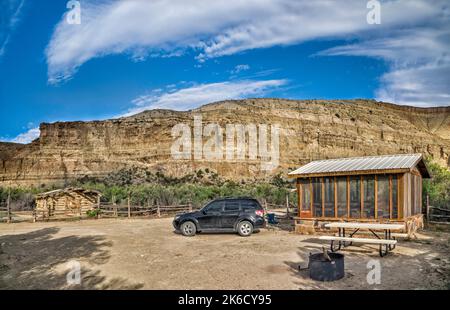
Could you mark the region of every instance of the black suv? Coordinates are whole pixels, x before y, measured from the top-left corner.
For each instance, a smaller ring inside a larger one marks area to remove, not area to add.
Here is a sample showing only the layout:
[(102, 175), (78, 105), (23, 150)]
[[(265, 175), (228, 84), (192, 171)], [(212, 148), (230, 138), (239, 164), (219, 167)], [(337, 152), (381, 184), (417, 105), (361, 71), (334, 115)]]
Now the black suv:
[(173, 225), (176, 230), (181, 232), (184, 236), (193, 236), (198, 232), (219, 232), (224, 231), (237, 232), (242, 236), (247, 236), (251, 235), (254, 229), (264, 227), (265, 223), (264, 216), (264, 210), (257, 200), (252, 198), (223, 198), (211, 201), (199, 211), (176, 215), (173, 221)]

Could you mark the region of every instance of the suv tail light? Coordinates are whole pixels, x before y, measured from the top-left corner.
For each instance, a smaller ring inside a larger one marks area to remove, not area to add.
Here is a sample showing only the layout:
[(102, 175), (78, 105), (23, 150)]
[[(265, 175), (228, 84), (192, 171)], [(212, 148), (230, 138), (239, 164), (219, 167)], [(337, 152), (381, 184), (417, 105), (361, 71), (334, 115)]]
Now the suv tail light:
[(255, 213), (257, 216), (264, 216), (264, 211), (262, 210), (256, 210)]

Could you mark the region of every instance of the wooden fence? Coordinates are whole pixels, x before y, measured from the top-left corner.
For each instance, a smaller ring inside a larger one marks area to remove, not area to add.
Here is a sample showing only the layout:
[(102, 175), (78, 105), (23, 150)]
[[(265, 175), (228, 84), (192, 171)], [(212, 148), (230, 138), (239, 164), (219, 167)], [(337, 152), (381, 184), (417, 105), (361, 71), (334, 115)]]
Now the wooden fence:
[(450, 223), (450, 209), (443, 208), (431, 206), (427, 206), (427, 221), (431, 223)]
[(157, 205), (155, 206), (120, 205), (106, 203), (102, 203), (91, 211), (91, 216), (83, 212), (76, 211), (54, 210), (49, 215), (48, 211), (38, 211), (34, 210), (30, 211), (11, 211), (9, 208), (0, 206), (0, 222), (4, 222), (8, 223), (15, 222), (31, 222), (57, 220), (78, 220), (90, 218), (95, 218), (144, 217), (160, 217), (172, 215), (183, 212), (190, 212), (196, 209), (190, 204), (184, 205), (162, 206)]
[(187, 212), (192, 212), (194, 209), (191, 204), (182, 205), (162, 206), (157, 205), (155, 206), (147, 206), (125, 205), (119, 205), (108, 203), (103, 203), (99, 205), (99, 209), (98, 217), (104, 218), (109, 217), (127, 217), (129, 218), (139, 216), (151, 216), (160, 217), (166, 215), (172, 215), (176, 213)]

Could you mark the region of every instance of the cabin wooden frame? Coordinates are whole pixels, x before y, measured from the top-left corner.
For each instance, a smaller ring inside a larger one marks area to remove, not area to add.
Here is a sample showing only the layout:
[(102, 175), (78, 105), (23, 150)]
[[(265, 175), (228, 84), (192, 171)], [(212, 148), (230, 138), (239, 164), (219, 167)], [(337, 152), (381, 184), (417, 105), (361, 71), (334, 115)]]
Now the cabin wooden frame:
[(430, 176), (421, 154), (404, 154), (398, 155), (372, 156), (314, 161), (290, 173), (288, 177), (296, 179), (296, 187), (298, 195), (298, 219), (302, 220), (380, 222), (404, 222), (406, 218), (417, 215), (422, 214), (422, 179)]

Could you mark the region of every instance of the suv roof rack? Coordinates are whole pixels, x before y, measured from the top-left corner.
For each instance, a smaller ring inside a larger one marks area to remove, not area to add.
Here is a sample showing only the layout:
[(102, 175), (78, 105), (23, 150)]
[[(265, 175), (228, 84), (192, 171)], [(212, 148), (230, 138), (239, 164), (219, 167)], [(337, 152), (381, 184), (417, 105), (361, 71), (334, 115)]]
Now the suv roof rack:
[(257, 200), (257, 199), (252, 197), (246, 196), (235, 196), (237, 197), (229, 196), (225, 196), (227, 197), (216, 198), (219, 199), (227, 200), (230, 199), (246, 199)]

